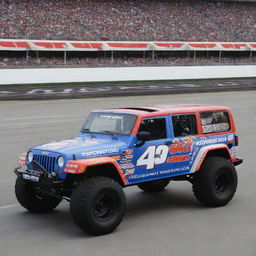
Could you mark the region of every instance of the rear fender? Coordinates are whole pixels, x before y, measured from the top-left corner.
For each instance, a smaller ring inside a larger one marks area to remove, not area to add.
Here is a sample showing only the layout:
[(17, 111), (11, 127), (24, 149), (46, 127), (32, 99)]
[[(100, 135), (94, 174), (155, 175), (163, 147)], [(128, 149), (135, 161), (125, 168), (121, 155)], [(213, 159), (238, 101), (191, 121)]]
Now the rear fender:
[(116, 161), (116, 160), (110, 157), (96, 157), (98, 158), (82, 159), (72, 160), (68, 161), (64, 170), (65, 173), (74, 174), (81, 174), (86, 173), (88, 167), (94, 166), (98, 166), (108, 164), (110, 164), (114, 166), (124, 185), (128, 183), (127, 179), (124, 174), (122, 170)]
[(208, 154), (214, 152), (214, 151), (223, 150), (225, 151), (225, 157), (226, 157), (232, 161), (232, 162), (236, 161), (236, 158), (232, 158), (230, 151), (227, 145), (225, 144), (220, 144), (216, 145), (211, 145), (203, 147), (199, 150), (198, 154), (191, 168), (190, 172), (196, 172), (200, 170), (202, 164), (206, 158)]

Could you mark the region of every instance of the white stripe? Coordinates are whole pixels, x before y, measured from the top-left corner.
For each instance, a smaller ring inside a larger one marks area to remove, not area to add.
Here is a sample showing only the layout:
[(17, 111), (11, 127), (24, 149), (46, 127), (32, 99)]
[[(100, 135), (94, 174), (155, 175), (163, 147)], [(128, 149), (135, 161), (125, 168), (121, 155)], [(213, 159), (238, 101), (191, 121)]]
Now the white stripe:
[(198, 165), (204, 155), (204, 153), (210, 149), (213, 149), (217, 147), (219, 148), (221, 146), (225, 147), (227, 145), (223, 144), (217, 144), (215, 145), (211, 145), (202, 147), (199, 151), (195, 160), (190, 170), (191, 173), (195, 172)]
[(52, 118), (64, 118), (62, 117), (66, 118), (79, 117), (84, 117), (87, 115), (83, 114), (79, 114), (81, 115), (64, 115), (48, 116), (40, 116), (22, 117), (12, 118), (0, 119), (3, 121), (9, 121), (24, 120), (29, 119), (27, 120), (36, 119), (40, 119), (47, 118), (45, 119)]
[(1, 124), (0, 127), (13, 127), (15, 128), (17, 126), (32, 125), (40, 125), (53, 123), (57, 123), (72, 122), (70, 123), (75, 122), (81, 122), (81, 119), (69, 119), (65, 120), (60, 120), (44, 122), (37, 122), (23, 123), (7, 124)]
[(0, 206), (0, 209), (4, 209), (16, 207), (20, 204), (11, 204), (13, 205)]

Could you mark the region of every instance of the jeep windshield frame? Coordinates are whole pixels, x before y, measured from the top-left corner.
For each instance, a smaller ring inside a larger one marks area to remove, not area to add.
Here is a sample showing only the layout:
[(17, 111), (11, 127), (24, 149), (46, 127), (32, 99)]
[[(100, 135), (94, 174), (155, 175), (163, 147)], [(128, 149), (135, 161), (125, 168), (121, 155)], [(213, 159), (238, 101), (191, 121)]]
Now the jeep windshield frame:
[(88, 128), (90, 132), (90, 133), (97, 134), (109, 134), (111, 133), (116, 135), (120, 135), (124, 136), (131, 135), (132, 132), (137, 119), (137, 115), (125, 113), (102, 112), (101, 112), (91, 112), (88, 117), (85, 121), (82, 127), (81, 132), (88, 132)]

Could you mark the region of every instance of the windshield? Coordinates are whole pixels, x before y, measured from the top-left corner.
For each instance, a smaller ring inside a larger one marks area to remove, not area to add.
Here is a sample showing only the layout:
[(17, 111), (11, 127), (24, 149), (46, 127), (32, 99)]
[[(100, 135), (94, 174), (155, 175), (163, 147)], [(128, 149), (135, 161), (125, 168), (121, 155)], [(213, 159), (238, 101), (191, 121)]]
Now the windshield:
[(100, 113), (91, 113), (88, 118), (84, 124), (82, 128), (82, 130), (90, 132), (101, 133), (105, 133), (110, 132), (114, 134), (127, 135), (131, 134), (136, 118), (136, 116), (134, 115), (129, 114), (109, 113), (102, 112)]

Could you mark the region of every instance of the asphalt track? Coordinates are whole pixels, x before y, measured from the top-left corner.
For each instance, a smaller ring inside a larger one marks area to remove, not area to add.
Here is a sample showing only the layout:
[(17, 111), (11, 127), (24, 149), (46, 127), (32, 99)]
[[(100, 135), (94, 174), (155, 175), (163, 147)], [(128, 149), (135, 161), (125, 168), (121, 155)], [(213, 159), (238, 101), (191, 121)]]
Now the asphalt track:
[(101, 97), (149, 95), (187, 93), (209, 92), (232, 91), (256, 90), (256, 78), (252, 78), (248, 79), (231, 79), (199, 80), (160, 81), (123, 82), (111, 82), (70, 84), (26, 85), (12, 85), (0, 86), (0, 101), (7, 100), (33, 100), (37, 99), (46, 100), (52, 99), (83, 98)]
[[(256, 122), (256, 91), (245, 91), (241, 92), (229, 92), (173, 95), (103, 98), (45, 101), (4, 101), (0, 102), (1, 177), (0, 182), (0, 256), (23, 256), (27, 255), (48, 256), (69, 255), (128, 256), (147, 255), (168, 256), (175, 255), (186, 256), (256, 256), (256, 185), (255, 150), (256, 136), (255, 132)], [(16, 166), (18, 156), (21, 152), (25, 152), (30, 146), (49, 141), (72, 137), (77, 134), (85, 117), (92, 109), (105, 107), (153, 104), (159, 103), (201, 103), (218, 104), (230, 106), (233, 110), (240, 138), (239, 154), (244, 160), (244, 164), (238, 167), (239, 183), (238, 189), (234, 198), (227, 206), (219, 208), (207, 208), (198, 203), (194, 197), (189, 182), (171, 182), (165, 191), (157, 194), (149, 195), (140, 191), (137, 187), (130, 187), (125, 190), (127, 198), (127, 213), (122, 223), (114, 233), (99, 237), (92, 237), (88, 236), (78, 229), (73, 223), (70, 216), (68, 203), (64, 202), (52, 213), (35, 215), (28, 212), (17, 204), (14, 194), (14, 188), (15, 176), (11, 170)]]

